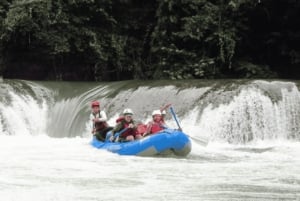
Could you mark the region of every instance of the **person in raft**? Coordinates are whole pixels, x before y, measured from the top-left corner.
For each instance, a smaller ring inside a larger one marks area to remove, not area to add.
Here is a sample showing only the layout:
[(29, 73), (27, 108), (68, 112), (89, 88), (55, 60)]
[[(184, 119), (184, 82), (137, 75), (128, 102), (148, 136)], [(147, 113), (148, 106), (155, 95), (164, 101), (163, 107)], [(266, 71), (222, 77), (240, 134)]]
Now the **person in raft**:
[(100, 110), (100, 102), (98, 101), (94, 101), (91, 103), (91, 107), (92, 111), (90, 115), (90, 121), (92, 125), (92, 134), (96, 136), (97, 139), (101, 141), (105, 141), (106, 135), (106, 133), (110, 130), (114, 128), (112, 127), (110, 127), (107, 123), (107, 118), (106, 114), (104, 110)]
[(154, 110), (152, 113), (152, 121), (151, 121), (147, 124), (147, 128), (145, 134), (144, 132), (143, 136), (152, 135), (150, 134), (155, 134), (164, 129), (168, 127), (166, 126), (160, 110)]
[[(135, 121), (136, 132), (135, 136), (139, 135), (142, 136), (146, 131), (147, 125), (140, 121)], [(118, 118), (116, 120), (116, 124), (117, 124), (126, 118), (124, 116), (123, 114)]]
[[(133, 112), (130, 108), (126, 108), (123, 112), (123, 119), (122, 117), (118, 119), (118, 122), (112, 131), (112, 135), (110, 138), (111, 141), (120, 142), (122, 142), (133, 141), (133, 140), (142, 138), (143, 137), (139, 134), (137, 134), (136, 129), (135, 123), (133, 119)], [(116, 136), (116, 132), (117, 133), (120, 132), (119, 136)]]

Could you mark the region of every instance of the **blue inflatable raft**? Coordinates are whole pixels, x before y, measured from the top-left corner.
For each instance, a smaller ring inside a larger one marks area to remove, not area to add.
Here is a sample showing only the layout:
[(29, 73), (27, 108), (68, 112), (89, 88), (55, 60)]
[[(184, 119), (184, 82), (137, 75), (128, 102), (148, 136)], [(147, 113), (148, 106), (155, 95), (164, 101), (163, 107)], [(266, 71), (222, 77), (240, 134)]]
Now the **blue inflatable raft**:
[(91, 145), (97, 148), (102, 149), (108, 150), (108, 151), (122, 155), (126, 155), (149, 156), (153, 156), (171, 152), (178, 156), (185, 156), (189, 154), (191, 150), (191, 142), (188, 136), (182, 132), (178, 130), (169, 129), (165, 129), (165, 130), (153, 135), (148, 136), (142, 139), (129, 142), (117, 143), (119, 142), (103, 142), (98, 140), (94, 136), (91, 142)]

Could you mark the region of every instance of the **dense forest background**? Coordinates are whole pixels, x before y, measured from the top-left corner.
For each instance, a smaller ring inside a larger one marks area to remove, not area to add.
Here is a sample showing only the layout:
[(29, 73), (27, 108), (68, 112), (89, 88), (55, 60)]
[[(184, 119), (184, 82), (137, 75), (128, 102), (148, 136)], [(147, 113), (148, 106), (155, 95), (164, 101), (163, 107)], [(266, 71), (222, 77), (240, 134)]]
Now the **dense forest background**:
[(131, 79), (180, 79), (223, 78), (288, 78), (295, 79), (300, 78), (300, 0), (295, 0), (0, 0), (0, 74), (5, 78), (13, 78), (47, 80), (86, 80), (107, 81)]

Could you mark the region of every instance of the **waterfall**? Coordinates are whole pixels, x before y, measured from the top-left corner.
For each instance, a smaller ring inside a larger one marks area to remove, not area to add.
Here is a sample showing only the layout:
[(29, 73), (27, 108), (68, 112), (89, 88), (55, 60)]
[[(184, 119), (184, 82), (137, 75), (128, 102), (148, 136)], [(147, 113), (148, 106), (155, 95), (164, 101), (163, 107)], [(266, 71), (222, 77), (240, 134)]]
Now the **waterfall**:
[(300, 95), (298, 89), (294, 83), (287, 83), (284, 85), (280, 82), (253, 82), (252, 84), (242, 88), (238, 94), (228, 103), (219, 105), (215, 107), (211, 104), (204, 108), (199, 125), (201, 131), (207, 133), (215, 139), (224, 139), (231, 143), (243, 143), (255, 140), (274, 139), (299, 139), (300, 125)]
[(1, 88), (0, 89), (1, 98), (0, 99), (0, 134), (13, 135), (38, 135), (42, 133), (46, 133), (46, 127), (48, 107), (49, 101), (51, 96), (48, 89), (42, 87), (32, 82), (24, 81), (10, 81), (6, 83), (0, 83)]
[[(18, 80), (3, 80), (0, 84), (0, 134), (11, 135), (38, 135), (45, 134), (51, 137), (70, 137), (90, 135), (88, 118), (90, 111), (90, 102), (94, 100), (100, 100), (102, 109), (106, 111), (110, 124), (114, 125), (115, 118), (121, 113), (123, 109), (128, 107), (134, 110), (134, 119), (146, 122), (151, 119), (151, 112), (167, 103), (172, 103), (183, 127), (185, 132), (193, 136), (204, 135), (213, 141), (225, 141), (231, 143), (245, 143), (263, 140), (281, 139), (300, 140), (300, 95), (296, 82), (276, 81), (227, 80), (205, 81), (196, 80), (188, 81), (160, 81), (152, 82), (130, 81), (107, 83), (96, 83), (48, 82), (34, 82)], [(169, 113), (167, 120), (168, 126), (177, 127)]]

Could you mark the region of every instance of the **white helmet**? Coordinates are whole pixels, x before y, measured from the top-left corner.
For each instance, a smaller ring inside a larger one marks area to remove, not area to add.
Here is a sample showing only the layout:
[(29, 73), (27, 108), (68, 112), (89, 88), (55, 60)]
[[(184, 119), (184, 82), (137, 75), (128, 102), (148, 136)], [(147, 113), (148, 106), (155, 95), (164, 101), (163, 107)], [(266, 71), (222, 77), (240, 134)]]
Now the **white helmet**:
[(159, 110), (155, 110), (152, 112), (152, 116), (157, 115), (161, 115), (161, 111)]
[(133, 111), (129, 108), (126, 108), (125, 110), (124, 108), (123, 115), (128, 115), (126, 114), (133, 115)]
[(160, 113), (163, 115), (166, 115), (166, 110), (164, 110)]

